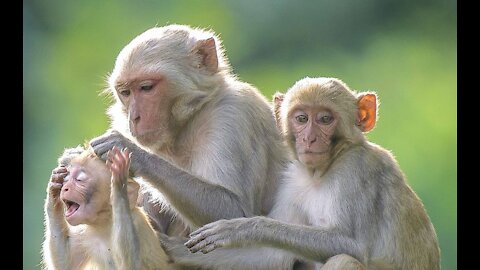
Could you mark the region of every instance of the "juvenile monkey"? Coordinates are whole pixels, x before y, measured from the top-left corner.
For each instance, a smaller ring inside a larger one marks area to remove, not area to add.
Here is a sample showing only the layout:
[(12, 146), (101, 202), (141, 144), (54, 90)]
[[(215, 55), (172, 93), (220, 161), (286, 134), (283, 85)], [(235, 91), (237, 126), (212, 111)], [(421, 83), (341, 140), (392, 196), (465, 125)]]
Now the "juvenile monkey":
[[(274, 112), (287, 144), (295, 159), (286, 170), (273, 208), (267, 217), (260, 216), (217, 221), (206, 225), (191, 233), (191, 239), (184, 244), (193, 252), (200, 251), (211, 254), (192, 256), (182, 253), (180, 248), (173, 245), (168, 238), (164, 239), (175, 261), (193, 265), (198, 264), (220, 269), (229, 264), (241, 269), (237, 264), (241, 249), (217, 249), (221, 247), (259, 246), (249, 259), (255, 262), (248, 266), (253, 269), (289, 269), (291, 262), (283, 257), (273, 255), (288, 251), (308, 263), (317, 262), (316, 267), (323, 269), (365, 269), (438, 270), (440, 266), (440, 253), (436, 233), (421, 201), (407, 183), (405, 177), (391, 153), (380, 146), (368, 141), (362, 132), (368, 132), (374, 128), (377, 115), (377, 98), (373, 92), (354, 93), (344, 82), (334, 78), (304, 78), (293, 85), (286, 94), (276, 94), (274, 98)], [(346, 263), (350, 265), (338, 267), (337, 263)]]
[(173, 269), (157, 238), (156, 233), (150, 224), (147, 216), (142, 209), (136, 206), (139, 186), (134, 180), (128, 179), (129, 151), (125, 149), (121, 151), (116, 148), (112, 149), (108, 155), (106, 163), (97, 158), (91, 149), (85, 150), (80, 147), (72, 149), (67, 149), (59, 160), (59, 166), (53, 170), (51, 178), (47, 188), (47, 196), (45, 204), (45, 240), (43, 246), (43, 259), (45, 268), (50, 270), (57, 269), (67, 270), (86, 269), (105, 269), (118, 270), (147, 269)]
[[(115, 145), (120, 148), (127, 147), (132, 153), (130, 170), (132, 174), (148, 187), (147, 197), (143, 203), (158, 230), (169, 235), (187, 235), (191, 229), (219, 219), (266, 214), (270, 211), (278, 184), (279, 174), (286, 163), (286, 155), (269, 103), (255, 87), (240, 81), (232, 73), (219, 38), (211, 31), (180, 25), (170, 25), (150, 29), (136, 37), (122, 49), (117, 58), (113, 71), (109, 77), (109, 91), (116, 101), (109, 109), (113, 129), (91, 141), (91, 145), (97, 155), (104, 159), (105, 153)], [(157, 202), (167, 206), (169, 210), (160, 212)], [(173, 215), (181, 218), (172, 220)]]

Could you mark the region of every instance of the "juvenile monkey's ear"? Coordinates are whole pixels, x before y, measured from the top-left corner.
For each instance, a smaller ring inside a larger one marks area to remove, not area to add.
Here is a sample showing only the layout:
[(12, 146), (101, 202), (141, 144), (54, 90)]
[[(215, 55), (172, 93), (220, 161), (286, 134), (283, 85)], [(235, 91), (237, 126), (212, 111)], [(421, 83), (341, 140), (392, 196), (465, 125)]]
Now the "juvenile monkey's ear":
[(204, 67), (208, 71), (215, 74), (218, 70), (218, 59), (216, 46), (215, 39), (211, 37), (207, 39), (197, 41), (192, 50), (199, 62), (197, 63), (197, 67), (200, 68)]
[(280, 113), (280, 111), (281, 105), (284, 99), (285, 94), (278, 92), (276, 92), (273, 97), (273, 102), (275, 119), (276, 125), (279, 130), (281, 130)]
[(137, 203), (138, 194), (140, 185), (135, 181), (131, 179), (128, 179), (127, 182), (127, 194), (129, 202), (129, 205), (131, 209), (135, 207), (136, 207)]
[(377, 98), (376, 94), (372, 93), (360, 93), (357, 98), (358, 116), (356, 124), (362, 132), (367, 132), (373, 129), (376, 123), (377, 113)]

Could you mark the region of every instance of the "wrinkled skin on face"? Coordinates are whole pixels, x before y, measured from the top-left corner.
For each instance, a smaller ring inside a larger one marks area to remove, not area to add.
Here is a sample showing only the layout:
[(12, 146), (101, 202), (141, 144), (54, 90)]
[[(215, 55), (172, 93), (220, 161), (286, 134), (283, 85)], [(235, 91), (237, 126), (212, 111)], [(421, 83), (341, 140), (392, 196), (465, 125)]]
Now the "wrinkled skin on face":
[(65, 178), (60, 194), (60, 198), (64, 205), (65, 211), (65, 218), (68, 223), (73, 226), (81, 224), (87, 224), (92, 225), (101, 222), (102, 218), (111, 214), (110, 195), (110, 174), (103, 162), (98, 159), (86, 158), (77, 158), (72, 160), (71, 165), (67, 167), (68, 174)]
[(331, 158), (331, 151), (333, 146), (332, 141), (336, 126), (338, 121), (332, 111), (324, 107), (302, 107), (294, 109), (289, 119), (292, 132), (295, 138), (295, 145), (298, 159), (309, 168), (319, 168), (324, 169), (328, 164), (328, 162)]
[(168, 138), (169, 126), (170, 119), (169, 118), (170, 114), (168, 110), (171, 106), (171, 99), (169, 96), (167, 84), (164, 78), (157, 74), (144, 75), (140, 76), (136, 76), (122, 77), (117, 80), (115, 87), (117, 93), (120, 100), (127, 111), (128, 116), (129, 130), (132, 135), (143, 145), (150, 145), (156, 143), (164, 137)]

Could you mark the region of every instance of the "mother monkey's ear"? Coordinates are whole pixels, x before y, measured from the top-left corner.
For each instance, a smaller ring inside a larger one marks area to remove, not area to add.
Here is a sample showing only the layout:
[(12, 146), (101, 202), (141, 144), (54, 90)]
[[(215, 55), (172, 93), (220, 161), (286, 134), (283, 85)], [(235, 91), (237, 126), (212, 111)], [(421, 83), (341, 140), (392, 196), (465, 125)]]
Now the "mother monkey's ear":
[(196, 43), (191, 51), (194, 57), (197, 60), (195, 66), (200, 69), (204, 69), (212, 74), (216, 73), (218, 70), (218, 58), (216, 45), (214, 37), (211, 37), (204, 40), (200, 40), (196, 42)]

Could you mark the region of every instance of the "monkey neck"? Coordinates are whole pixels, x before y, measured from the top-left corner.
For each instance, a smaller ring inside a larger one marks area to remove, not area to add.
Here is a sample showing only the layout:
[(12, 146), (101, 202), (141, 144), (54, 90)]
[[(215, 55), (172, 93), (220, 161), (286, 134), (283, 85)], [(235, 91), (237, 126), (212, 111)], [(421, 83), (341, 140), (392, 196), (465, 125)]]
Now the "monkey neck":
[(175, 156), (176, 150), (176, 148), (174, 144), (170, 144), (170, 143), (168, 144), (164, 144), (158, 147), (156, 154), (163, 156), (165, 158), (170, 159), (170, 158)]
[(99, 222), (97, 222), (93, 224), (89, 224), (86, 228), (86, 233), (91, 236), (96, 238), (105, 239), (109, 239), (111, 235), (112, 229), (112, 223), (113, 223), (111, 218), (106, 218)]
[(331, 166), (335, 161), (337, 159), (342, 155), (344, 151), (352, 147), (352, 145), (358, 144), (360, 142), (354, 142), (354, 141), (343, 138), (337, 141), (335, 147), (332, 149), (331, 154), (331, 158), (327, 168)]
[[(206, 101), (201, 110), (194, 114), (186, 123), (182, 128), (175, 127), (172, 136), (173, 140), (169, 143), (163, 144), (157, 149), (156, 154), (166, 157), (166, 159), (182, 167), (188, 167), (191, 162), (192, 154), (200, 148), (205, 145), (205, 141), (209, 139), (204, 136), (210, 131), (213, 130), (216, 123), (216, 117), (212, 117), (212, 115), (216, 115), (216, 105)], [(223, 89), (219, 89), (209, 95), (215, 95), (215, 99), (221, 99), (220, 95), (227, 94), (219, 92)]]
[(310, 168), (306, 167), (306, 169), (310, 177), (313, 179), (321, 178), (321, 177), (325, 172), (324, 170), (317, 168)]

